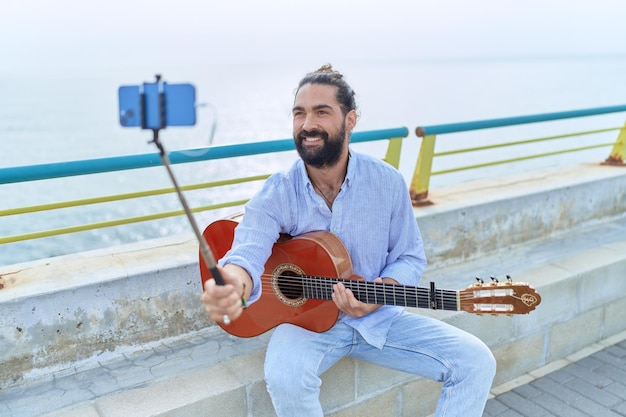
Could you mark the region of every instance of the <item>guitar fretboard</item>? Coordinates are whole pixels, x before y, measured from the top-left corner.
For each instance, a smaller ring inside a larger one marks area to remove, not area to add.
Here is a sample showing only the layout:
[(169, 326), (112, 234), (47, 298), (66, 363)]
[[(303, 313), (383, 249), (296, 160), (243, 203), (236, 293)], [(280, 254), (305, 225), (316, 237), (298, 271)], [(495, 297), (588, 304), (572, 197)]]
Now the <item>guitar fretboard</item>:
[(296, 285), (301, 288), (301, 296), (313, 299), (332, 300), (333, 285), (339, 281), (351, 290), (359, 301), (372, 304), (379, 304), (455, 311), (459, 311), (459, 292), (455, 290), (434, 289), (434, 293), (430, 288), (407, 286), (402, 285), (352, 280), (310, 276), (303, 277), (287, 277), (281, 278), (281, 286), (286, 285), (292, 287)]

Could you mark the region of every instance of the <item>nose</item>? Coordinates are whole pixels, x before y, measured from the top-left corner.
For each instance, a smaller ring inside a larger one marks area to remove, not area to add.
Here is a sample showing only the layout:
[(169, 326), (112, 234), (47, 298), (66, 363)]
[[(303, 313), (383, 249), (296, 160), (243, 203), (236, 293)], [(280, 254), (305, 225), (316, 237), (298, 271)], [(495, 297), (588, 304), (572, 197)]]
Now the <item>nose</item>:
[(308, 131), (314, 130), (317, 126), (315, 119), (311, 114), (307, 114), (303, 119), (302, 122), (301, 129)]

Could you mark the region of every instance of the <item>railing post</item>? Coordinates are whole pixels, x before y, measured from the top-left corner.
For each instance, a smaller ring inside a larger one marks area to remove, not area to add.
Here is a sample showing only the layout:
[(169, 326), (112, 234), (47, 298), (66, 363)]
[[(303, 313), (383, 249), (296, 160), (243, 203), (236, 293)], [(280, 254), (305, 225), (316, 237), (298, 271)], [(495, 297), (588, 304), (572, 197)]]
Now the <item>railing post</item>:
[(617, 139), (608, 158), (601, 164), (605, 165), (622, 166), (626, 166), (624, 162), (624, 157), (626, 153), (626, 122), (621, 129)]
[(422, 137), (422, 141), (418, 158), (410, 188), (410, 193), (413, 205), (418, 206), (433, 204), (427, 200), (434, 151), (436, 135), (426, 135), (423, 129), (418, 127), (416, 130), (416, 134), (418, 137)]
[(387, 151), (383, 161), (385, 161), (397, 169), (399, 168), (400, 157), (401, 153), (402, 142), (403, 138), (390, 138), (389, 141)]

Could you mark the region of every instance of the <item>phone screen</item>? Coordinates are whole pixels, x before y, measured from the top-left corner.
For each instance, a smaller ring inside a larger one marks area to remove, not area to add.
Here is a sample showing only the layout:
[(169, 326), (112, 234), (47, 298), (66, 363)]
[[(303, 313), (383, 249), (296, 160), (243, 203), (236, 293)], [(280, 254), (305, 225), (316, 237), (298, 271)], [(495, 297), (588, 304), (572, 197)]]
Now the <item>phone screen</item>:
[[(141, 127), (145, 129), (158, 129), (170, 126), (193, 126), (196, 122), (195, 87), (190, 84), (144, 83), (143, 85), (133, 86), (123, 86), (118, 89), (119, 107), (119, 122), (122, 127)], [(161, 114), (162, 104), (164, 104), (164, 116), (163, 124)], [(160, 103), (162, 97), (165, 103)]]

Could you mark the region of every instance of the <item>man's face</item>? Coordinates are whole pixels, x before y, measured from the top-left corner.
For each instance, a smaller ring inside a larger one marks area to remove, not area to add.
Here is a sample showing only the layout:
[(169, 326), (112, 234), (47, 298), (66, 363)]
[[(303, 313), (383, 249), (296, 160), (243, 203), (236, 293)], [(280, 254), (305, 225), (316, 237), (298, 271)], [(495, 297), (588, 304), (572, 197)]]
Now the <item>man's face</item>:
[(305, 163), (317, 168), (328, 167), (335, 165), (339, 159), (346, 140), (346, 120), (336, 99), (336, 87), (328, 85), (312, 84), (306, 84), (299, 89), (295, 98), (293, 110), (293, 134), (296, 148), (300, 156)]

